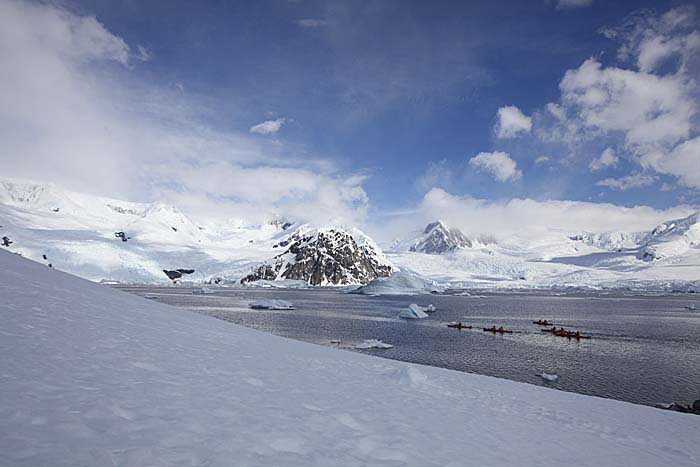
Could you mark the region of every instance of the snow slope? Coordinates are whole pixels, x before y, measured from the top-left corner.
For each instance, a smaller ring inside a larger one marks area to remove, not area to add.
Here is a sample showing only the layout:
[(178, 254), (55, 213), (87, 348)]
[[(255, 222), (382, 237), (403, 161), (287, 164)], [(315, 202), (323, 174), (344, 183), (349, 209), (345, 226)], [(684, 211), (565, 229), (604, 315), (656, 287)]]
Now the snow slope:
[(637, 256), (644, 261), (656, 261), (675, 257), (688, 256), (688, 252), (696, 255), (700, 255), (700, 213), (696, 213), (685, 218), (669, 221), (656, 226), (642, 241), (642, 247)]
[(700, 461), (700, 417), (470, 374), (391, 361), (280, 338), (143, 299), (62, 273), (0, 250), (0, 376), (0, 466), (117, 465), (124, 466), (193, 465), (325, 465), (484, 465), (696, 466)]
[[(9, 249), (32, 259), (94, 281), (113, 280), (124, 282), (169, 282), (163, 269), (195, 269), (195, 273), (187, 277), (188, 281), (203, 282), (216, 277), (226, 278), (234, 281), (246, 274), (256, 265), (275, 254), (272, 245), (289, 234), (276, 224), (253, 225), (240, 220), (196, 223), (177, 208), (159, 203), (147, 204), (128, 202), (67, 191), (53, 185), (0, 179), (0, 237), (7, 236), (14, 242)], [(125, 243), (115, 236), (115, 232), (124, 232), (129, 239)]]

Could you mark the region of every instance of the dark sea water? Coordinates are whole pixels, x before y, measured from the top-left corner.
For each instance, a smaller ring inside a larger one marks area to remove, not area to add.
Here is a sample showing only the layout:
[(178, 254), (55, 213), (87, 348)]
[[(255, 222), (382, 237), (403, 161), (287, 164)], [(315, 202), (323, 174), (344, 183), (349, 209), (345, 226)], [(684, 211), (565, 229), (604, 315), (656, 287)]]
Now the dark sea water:
[[(586, 294), (562, 296), (530, 293), (522, 294), (492, 294), (477, 296), (438, 295), (426, 296), (391, 296), (375, 297), (347, 294), (335, 290), (217, 289), (214, 295), (193, 295), (192, 289), (177, 287), (120, 287), (126, 291), (252, 328), (295, 339), (410, 362), (493, 376), (585, 394), (650, 405), (669, 401), (688, 403), (700, 398), (700, 311), (686, 311), (685, 306), (695, 303), (700, 310), (700, 297), (692, 294), (675, 294), (667, 296), (602, 295)], [(592, 336), (590, 340), (569, 340), (544, 333), (532, 321), (541, 318)], [(434, 304), (438, 310), (427, 319), (411, 321), (399, 319), (397, 314), (411, 303)], [(247, 307), (250, 300), (276, 298), (291, 301), (297, 309), (293, 311), (252, 310)], [(372, 337), (396, 346), (386, 350), (353, 350), (354, 345)], [(515, 330), (511, 335), (496, 335), (480, 330), (493, 325)], [(458, 321), (475, 326), (473, 330), (447, 329), (446, 322)], [(559, 381), (546, 384), (539, 375), (543, 372), (559, 374)], [(331, 344), (330, 340), (340, 340), (342, 344)]]

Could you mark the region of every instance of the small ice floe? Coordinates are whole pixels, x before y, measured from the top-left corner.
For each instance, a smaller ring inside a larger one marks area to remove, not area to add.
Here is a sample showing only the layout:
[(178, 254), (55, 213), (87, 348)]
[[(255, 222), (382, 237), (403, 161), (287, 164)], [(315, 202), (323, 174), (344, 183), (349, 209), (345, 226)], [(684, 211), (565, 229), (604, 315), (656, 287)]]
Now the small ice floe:
[(550, 382), (554, 382), (558, 380), (559, 379), (559, 375), (555, 374), (551, 374), (545, 373), (544, 372), (539, 375), (544, 381)]
[(694, 304), (689, 304), (691, 305), (686, 305), (685, 308), (686, 310), (695, 311), (696, 311), (696, 305)]
[(294, 308), (291, 302), (285, 300), (275, 299), (267, 299), (265, 300), (259, 300), (249, 303), (249, 307), (252, 309), (277, 310), (293, 310)]
[(329, 341), (330, 344), (340, 345), (342, 342), (342, 341), (338, 339), (334, 339)]
[(400, 311), (399, 317), (405, 319), (420, 319), (427, 318), (428, 314), (426, 313), (424, 308), (416, 304), (411, 304), (407, 310)]
[(144, 298), (152, 300), (154, 300), (158, 299), (158, 297), (154, 295), (144, 295)]
[(209, 294), (214, 294), (217, 292), (214, 290), (209, 288), (203, 287), (204, 288), (196, 289), (192, 290), (192, 294), (202, 295)]
[(389, 349), (394, 347), (393, 345), (385, 343), (379, 340), (375, 339), (368, 339), (363, 342), (356, 345), (355, 348), (358, 349)]

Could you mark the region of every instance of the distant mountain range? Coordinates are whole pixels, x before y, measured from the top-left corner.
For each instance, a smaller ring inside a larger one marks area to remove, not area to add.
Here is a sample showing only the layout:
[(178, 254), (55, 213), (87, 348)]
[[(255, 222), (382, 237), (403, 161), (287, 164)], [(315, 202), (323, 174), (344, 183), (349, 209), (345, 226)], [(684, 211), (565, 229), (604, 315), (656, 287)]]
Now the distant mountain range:
[(605, 287), (696, 288), (700, 281), (700, 222), (698, 213), (682, 219), (665, 222), (646, 232), (571, 232), (546, 230), (534, 237), (520, 236), (469, 235), (438, 220), (392, 243), (385, 254), (366, 234), (351, 226), (327, 226), (301, 225), (280, 216), (260, 225), (241, 219), (196, 221), (171, 205), (137, 203), (67, 191), (53, 185), (11, 180), (0, 180), (0, 247), (53, 267), (96, 281), (114, 281), (134, 283), (158, 283), (175, 281), (229, 283), (258, 283), (325, 285), (367, 284), (401, 270), (409, 272), (410, 281), (382, 281), (382, 290), (395, 283), (441, 284), (456, 287)]

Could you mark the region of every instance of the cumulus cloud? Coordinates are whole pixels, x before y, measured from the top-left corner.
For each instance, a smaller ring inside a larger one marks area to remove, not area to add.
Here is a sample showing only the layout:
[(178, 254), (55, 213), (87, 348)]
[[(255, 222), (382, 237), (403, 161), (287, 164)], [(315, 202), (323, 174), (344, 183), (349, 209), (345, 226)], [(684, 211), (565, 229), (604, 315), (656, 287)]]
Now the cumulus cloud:
[(252, 133), (263, 134), (263, 135), (274, 134), (279, 131), (286, 120), (283, 118), (279, 118), (274, 120), (268, 120), (261, 123), (255, 125), (251, 127), (249, 131)]
[(522, 113), (522, 112), (518, 107), (512, 106), (505, 106), (500, 108), (499, 109), (497, 115), (498, 119), (495, 131), (497, 136), (502, 139), (517, 137), (519, 133), (529, 133), (532, 128), (532, 119)]
[[(295, 213), (300, 220), (343, 219), (351, 223), (363, 220), (368, 200), (362, 187), (366, 176), (351, 172), (343, 173), (328, 160), (296, 157), (293, 149), (241, 133), (214, 129), (202, 115), (211, 115), (208, 104), (182, 92), (185, 86), (163, 86), (143, 80), (137, 72), (151, 54), (147, 49), (129, 46), (125, 40), (109, 31), (95, 17), (79, 15), (53, 4), (0, 0), (0, 128), (2, 176), (52, 182), (70, 189), (137, 201), (168, 201), (180, 204), (191, 214), (238, 215), (253, 220), (266, 217), (272, 212)], [(282, 122), (262, 126), (269, 132)]]
[(558, 0), (556, 4), (556, 8), (562, 10), (578, 8), (587, 7), (593, 5), (593, 0)]
[[(579, 153), (601, 144), (617, 145), (619, 154), (638, 164), (645, 170), (676, 177), (688, 187), (700, 188), (700, 166), (694, 140), (700, 136), (700, 107), (696, 104), (700, 98), (700, 82), (696, 78), (700, 72), (700, 32), (693, 29), (697, 18), (695, 8), (679, 7), (658, 16), (646, 11), (632, 16), (618, 27), (604, 30), (606, 36), (619, 42), (618, 63), (604, 66), (598, 58), (587, 59), (577, 68), (567, 71), (560, 83), (561, 99), (559, 103), (546, 104), (547, 112), (553, 116), (536, 134), (543, 140), (563, 142)], [(604, 160), (596, 160), (589, 166), (593, 171), (605, 167)], [(609, 165), (616, 161), (608, 154)]]
[(619, 159), (612, 148), (606, 148), (599, 157), (591, 161), (589, 165), (590, 170), (595, 172), (603, 169), (609, 167), (613, 167), (617, 165)]
[(595, 185), (608, 187), (620, 191), (624, 191), (635, 188), (639, 188), (649, 186), (656, 183), (657, 177), (656, 177), (639, 173), (619, 178), (609, 178), (598, 181)]
[(522, 177), (522, 172), (517, 168), (517, 164), (506, 152), (481, 152), (469, 160), (469, 165), (475, 168), (488, 172), (498, 181), (503, 182), (510, 180), (516, 180)]

